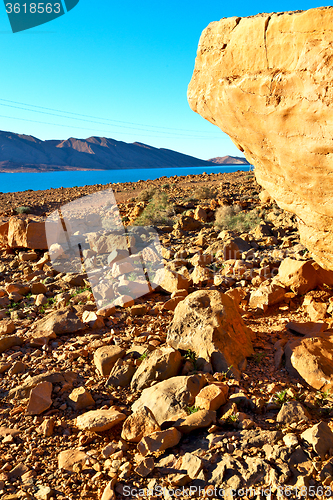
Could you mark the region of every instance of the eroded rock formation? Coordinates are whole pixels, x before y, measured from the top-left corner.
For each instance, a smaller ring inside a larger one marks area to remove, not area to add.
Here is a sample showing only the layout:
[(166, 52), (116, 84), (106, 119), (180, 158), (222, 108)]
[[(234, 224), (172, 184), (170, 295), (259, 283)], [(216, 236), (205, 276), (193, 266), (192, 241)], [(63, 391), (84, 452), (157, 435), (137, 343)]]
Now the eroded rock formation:
[(188, 89), (188, 98), (191, 108), (229, 135), (233, 141), (255, 167), (256, 178), (282, 208), (298, 214), (299, 228), (302, 241), (322, 266), (333, 270), (333, 115), (332, 111), (333, 91), (332, 79), (333, 73), (333, 7), (323, 7), (306, 11), (266, 14), (245, 18), (226, 18), (210, 24), (204, 31), (200, 39), (194, 73)]

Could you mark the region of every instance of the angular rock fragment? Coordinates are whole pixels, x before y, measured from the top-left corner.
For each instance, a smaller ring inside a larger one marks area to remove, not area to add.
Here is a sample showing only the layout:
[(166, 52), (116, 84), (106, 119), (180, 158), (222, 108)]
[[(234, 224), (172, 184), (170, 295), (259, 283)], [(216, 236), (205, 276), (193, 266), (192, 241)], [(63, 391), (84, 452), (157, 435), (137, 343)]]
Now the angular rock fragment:
[(29, 415), (38, 415), (47, 410), (52, 404), (51, 393), (52, 395), (52, 383), (46, 381), (40, 383), (34, 387), (31, 391), (27, 409), (26, 412)]
[(161, 430), (153, 414), (150, 409), (144, 406), (135, 412), (126, 419), (123, 425), (122, 430), (121, 436), (124, 440), (132, 442), (138, 442), (145, 436), (149, 435), (153, 432), (159, 431)]
[(151, 381), (162, 381), (168, 379), (177, 375), (180, 369), (181, 363), (182, 361), (180, 352), (170, 347), (162, 347), (151, 352), (142, 362), (133, 376), (131, 383), (131, 388), (135, 390), (141, 390), (149, 386)]
[(172, 427), (171, 428), (163, 431), (158, 431), (150, 434), (150, 436), (143, 437), (138, 444), (138, 451), (144, 456), (150, 453), (160, 452), (165, 450), (178, 444), (182, 435), (176, 428)]
[(323, 421), (309, 428), (301, 434), (301, 438), (308, 442), (308, 443), (312, 445), (316, 453), (322, 457), (332, 448), (333, 450), (333, 435), (332, 431), (326, 422)]
[(110, 374), (111, 370), (115, 363), (118, 359), (124, 356), (125, 352), (123, 349), (117, 346), (105, 346), (97, 349), (94, 354), (94, 363), (97, 369), (102, 376), (107, 376)]
[(138, 410), (145, 406), (150, 409), (159, 425), (167, 421), (175, 421), (182, 416), (187, 416), (187, 407), (193, 405), (196, 396), (199, 392), (203, 384), (202, 377), (198, 375), (182, 376), (173, 377), (167, 380), (158, 383), (148, 388), (143, 390), (141, 397), (132, 405), (133, 412)]
[(69, 401), (68, 404), (75, 410), (80, 410), (90, 406), (95, 406), (95, 402), (92, 396), (88, 390), (84, 387), (80, 387), (76, 388), (70, 393), (68, 397)]
[(291, 401), (284, 403), (275, 420), (280, 423), (281, 422), (285, 424), (289, 424), (294, 422), (298, 422), (301, 420), (307, 421), (311, 418), (307, 410), (303, 406), (300, 402), (296, 401)]
[(239, 377), (241, 372), (246, 366), (246, 358), (253, 353), (251, 338), (251, 331), (246, 327), (234, 302), (231, 298), (217, 291), (201, 290), (188, 295), (176, 308), (173, 319), (167, 335), (167, 343), (176, 349), (191, 350), (196, 353), (197, 357), (212, 363), (214, 370), (220, 372), (225, 372), (229, 369), (234, 375)]
[(202, 409), (215, 411), (221, 406), (225, 404), (227, 400), (228, 394), (228, 386), (225, 384), (211, 384), (204, 387), (195, 398), (195, 405)]
[(82, 430), (86, 430), (92, 432), (103, 432), (113, 427), (122, 421), (126, 419), (126, 415), (118, 411), (113, 409), (107, 410), (92, 410), (77, 417), (76, 422), (77, 427)]

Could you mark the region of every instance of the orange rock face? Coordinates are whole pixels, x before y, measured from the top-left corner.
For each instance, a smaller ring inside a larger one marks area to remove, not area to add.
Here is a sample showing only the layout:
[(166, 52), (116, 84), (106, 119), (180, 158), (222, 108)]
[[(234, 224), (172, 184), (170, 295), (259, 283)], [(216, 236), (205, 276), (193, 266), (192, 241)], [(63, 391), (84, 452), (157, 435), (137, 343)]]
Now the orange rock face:
[(249, 162), (254, 165), (257, 180), (276, 201), (281, 208), (291, 211), (297, 215), (302, 242), (311, 252), (318, 263), (327, 269), (333, 269), (333, 127), (332, 112), (333, 88), (331, 84), (333, 71), (331, 60), (333, 53), (333, 7), (323, 7), (304, 11), (268, 14), (261, 14), (247, 18), (226, 18), (210, 24), (204, 31), (200, 39), (194, 73), (188, 89), (188, 100), (192, 109), (227, 133)]

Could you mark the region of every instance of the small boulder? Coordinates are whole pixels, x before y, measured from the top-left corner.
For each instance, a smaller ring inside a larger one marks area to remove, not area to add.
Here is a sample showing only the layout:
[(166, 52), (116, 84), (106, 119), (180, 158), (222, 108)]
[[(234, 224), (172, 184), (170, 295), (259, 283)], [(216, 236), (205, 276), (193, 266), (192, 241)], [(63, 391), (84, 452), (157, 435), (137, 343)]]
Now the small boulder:
[(265, 312), (269, 307), (277, 304), (283, 301), (285, 297), (286, 292), (285, 288), (276, 284), (271, 284), (267, 286), (263, 285), (256, 290), (251, 293), (249, 301), (249, 307), (253, 309), (260, 309)]
[(315, 269), (312, 265), (314, 261), (301, 261), (289, 258), (284, 259), (280, 265), (278, 274), (276, 280), (292, 290), (296, 294), (302, 295), (313, 289), (317, 286), (318, 280), (317, 274)]
[(145, 406), (150, 409), (159, 425), (161, 425), (166, 421), (175, 421), (182, 416), (187, 416), (187, 407), (192, 406), (196, 397), (203, 385), (203, 378), (199, 375), (193, 375), (191, 376), (177, 376), (158, 383), (150, 387), (143, 390), (141, 396), (132, 406), (132, 412), (136, 411)]
[(27, 415), (38, 415), (47, 410), (52, 404), (51, 393), (52, 395), (52, 387), (53, 389), (52, 383), (46, 381), (40, 383), (34, 387), (31, 391), (29, 399), (28, 406), (26, 412)]
[(126, 419), (123, 425), (121, 436), (124, 440), (136, 443), (140, 441), (143, 437), (149, 435), (153, 432), (159, 431), (161, 430), (153, 414), (150, 409), (146, 407), (142, 407), (142, 408), (136, 411)]
[(228, 386), (225, 384), (216, 385), (218, 384), (210, 384), (201, 389), (201, 390), (195, 399), (195, 406), (207, 410), (217, 410), (218, 408), (226, 403), (228, 396)]
[(167, 334), (167, 343), (176, 349), (192, 350), (200, 358), (206, 362), (211, 363), (215, 371), (222, 372), (231, 371), (238, 378), (246, 366), (246, 358), (253, 353), (251, 338), (252, 332), (246, 327), (235, 303), (230, 297), (218, 291), (212, 290), (201, 290), (190, 294), (176, 307), (173, 320)]
[(181, 366), (182, 360), (180, 352), (170, 347), (162, 347), (151, 352), (142, 362), (133, 376), (131, 383), (131, 388), (135, 390), (141, 390), (149, 386), (150, 382), (155, 380), (162, 381), (168, 379), (177, 375)]
[(150, 453), (162, 452), (163, 451), (178, 444), (182, 435), (176, 428), (172, 427), (171, 428), (163, 431), (152, 432), (150, 436), (143, 437), (141, 441), (138, 444), (138, 451), (144, 456)]
[(189, 415), (179, 419), (174, 423), (174, 427), (175, 427), (182, 433), (186, 434), (198, 429), (204, 428), (208, 427), (216, 422), (216, 412), (209, 410), (199, 410)]
[(84, 430), (92, 432), (102, 432), (108, 430), (116, 425), (122, 421), (126, 419), (126, 415), (114, 409), (107, 410), (93, 410), (85, 413), (81, 415), (76, 418), (76, 425), (80, 430)]
[(307, 410), (303, 406), (300, 402), (296, 401), (291, 401), (284, 403), (282, 407), (277, 416), (276, 421), (279, 423), (289, 424), (294, 422), (298, 422), (301, 420), (307, 421), (311, 418)]
[(92, 396), (88, 390), (84, 387), (80, 387), (76, 388), (69, 394), (68, 399), (68, 404), (75, 410), (80, 410), (86, 408), (90, 406), (95, 406), (95, 402)]
[(326, 454), (333, 446), (333, 434), (330, 428), (327, 423), (322, 421), (322, 422), (316, 424), (305, 431), (301, 434), (301, 438), (308, 442), (312, 446), (315, 451), (320, 457), (324, 458)]
[(110, 372), (116, 361), (124, 356), (125, 352), (123, 349), (118, 346), (104, 346), (97, 349), (94, 354), (94, 363), (99, 373), (103, 376), (109, 376)]

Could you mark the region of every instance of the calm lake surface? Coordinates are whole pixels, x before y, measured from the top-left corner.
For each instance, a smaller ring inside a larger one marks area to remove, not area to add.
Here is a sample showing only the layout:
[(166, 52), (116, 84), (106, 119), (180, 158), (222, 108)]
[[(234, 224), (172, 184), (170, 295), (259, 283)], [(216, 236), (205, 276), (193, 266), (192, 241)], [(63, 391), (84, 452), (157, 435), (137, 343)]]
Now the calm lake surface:
[(170, 168), (150, 169), (108, 170), (96, 171), (72, 171), (33, 173), (0, 173), (0, 192), (4, 193), (24, 191), (29, 189), (38, 190), (45, 190), (53, 188), (80, 186), (99, 184), (130, 182), (135, 182), (139, 180), (153, 180), (164, 176), (168, 177), (200, 174), (204, 172), (209, 173), (213, 173), (243, 171), (249, 171), (253, 167), (245, 165), (222, 165), (214, 167), (209, 167), (205, 166), (201, 167)]

